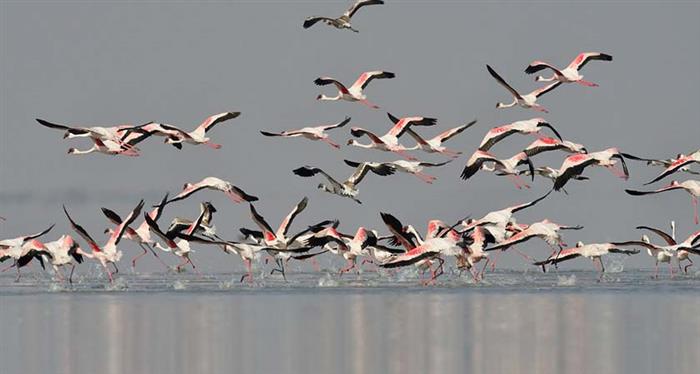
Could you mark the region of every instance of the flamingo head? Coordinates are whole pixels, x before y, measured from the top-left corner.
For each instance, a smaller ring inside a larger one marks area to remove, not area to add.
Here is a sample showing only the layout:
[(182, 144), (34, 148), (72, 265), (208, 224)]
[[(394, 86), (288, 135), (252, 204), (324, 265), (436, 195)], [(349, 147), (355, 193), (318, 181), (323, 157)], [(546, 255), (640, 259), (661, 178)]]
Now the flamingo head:
[(183, 190), (185, 190), (189, 189), (193, 187), (193, 184), (191, 183), (185, 183), (183, 186)]
[(498, 109), (507, 107), (506, 104), (499, 102), (496, 104), (496, 108)]
[(75, 148), (69, 148), (67, 152), (67, 154), (74, 154), (78, 152), (79, 151)]
[(540, 82), (545, 81), (547, 80), (542, 76), (537, 76), (535, 79), (536, 82)]
[(349, 139), (347, 143), (347, 145), (353, 145), (355, 144), (355, 140), (353, 139)]
[(576, 241), (576, 247), (579, 248), (584, 246), (584, 243), (582, 241), (578, 241), (577, 243)]
[(569, 141), (564, 140), (562, 143), (566, 148), (575, 153), (582, 153), (587, 154), (588, 152), (585, 146), (581, 144), (576, 143)]
[(668, 187), (675, 187), (680, 185), (680, 183), (676, 180), (672, 180), (670, 184), (669, 183)]

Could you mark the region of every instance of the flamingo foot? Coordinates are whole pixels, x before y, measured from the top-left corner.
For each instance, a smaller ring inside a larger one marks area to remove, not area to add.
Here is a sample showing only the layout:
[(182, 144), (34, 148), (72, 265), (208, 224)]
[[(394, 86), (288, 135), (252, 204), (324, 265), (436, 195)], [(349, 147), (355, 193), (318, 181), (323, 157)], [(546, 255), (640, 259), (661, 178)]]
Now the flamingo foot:
[(212, 149), (217, 149), (217, 150), (221, 148), (223, 146), (220, 144), (212, 143), (207, 141), (207, 142), (203, 143), (207, 146)]
[(581, 80), (577, 81), (578, 84), (589, 87), (599, 87), (599, 85), (595, 83), (583, 80)]

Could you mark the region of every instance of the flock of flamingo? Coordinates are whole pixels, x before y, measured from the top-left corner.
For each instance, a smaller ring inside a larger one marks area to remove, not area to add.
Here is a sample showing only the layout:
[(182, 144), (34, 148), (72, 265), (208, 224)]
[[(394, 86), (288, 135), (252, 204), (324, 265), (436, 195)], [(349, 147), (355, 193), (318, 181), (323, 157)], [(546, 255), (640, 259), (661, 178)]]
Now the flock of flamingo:
[[(193, 244), (213, 247), (242, 259), (248, 270), (239, 280), (253, 282), (253, 261), (273, 264), (270, 273), (280, 273), (285, 280), (288, 261), (310, 261), (317, 267), (316, 257), (326, 253), (342, 257), (348, 264), (339, 270), (339, 275), (368, 266), (389, 269), (412, 266), (418, 269), (425, 284), (434, 283), (443, 272), (445, 261), (453, 256), (457, 269), (468, 271), (477, 283), (488, 269), (494, 270), (498, 254), (511, 249), (544, 271), (550, 266), (578, 257), (590, 258), (603, 276), (602, 256), (609, 254), (637, 255), (643, 247), (655, 259), (657, 278), (660, 263), (668, 263), (671, 277), (674, 273), (673, 259), (686, 274), (693, 262), (690, 255), (700, 255), (700, 230), (680, 242), (676, 239), (675, 224), (671, 223), (672, 233), (646, 226), (636, 227), (659, 236), (663, 244), (653, 243), (646, 234), (639, 240), (586, 244), (579, 242), (570, 248), (563, 242), (562, 231), (579, 230), (581, 226), (561, 225), (546, 219), (529, 224), (517, 223), (516, 213), (533, 206), (555, 191), (567, 191), (563, 188), (572, 181), (590, 179), (583, 173), (589, 166), (605, 167), (621, 178), (628, 179), (629, 171), (625, 160), (645, 161), (649, 166), (664, 168), (658, 176), (646, 184), (656, 183), (675, 173), (699, 174), (690, 167), (700, 162), (700, 150), (667, 159), (641, 158), (612, 148), (591, 152), (584, 145), (563, 139), (557, 129), (544, 118), (538, 117), (491, 128), (486, 134), (477, 149), (468, 157), (460, 178), (468, 180), (481, 170), (508, 177), (518, 189), (529, 187), (523, 176), (533, 181), (538, 175), (554, 182), (552, 190), (536, 200), (489, 212), (479, 219), (466, 218), (450, 224), (438, 219), (429, 219), (425, 233), (387, 213), (380, 213), (385, 230), (360, 227), (352, 233), (339, 231), (339, 220), (318, 222), (294, 233), (290, 232), (294, 219), (307, 208), (308, 198), (302, 198), (274, 229), (255, 207), (257, 198), (230, 182), (214, 177), (186, 184), (176, 196), (163, 195), (162, 200), (145, 212), (143, 199), (125, 217), (105, 207), (101, 209), (109, 224), (106, 241), (101, 245), (78, 222), (85, 217), (74, 217), (64, 205), (65, 215), (73, 231), (89, 245), (89, 251), (84, 250), (72, 235), (66, 233), (53, 241), (44, 242), (39, 239), (49, 233), (54, 225), (40, 232), (0, 241), (0, 261), (13, 260), (2, 272), (15, 267), (19, 281), (21, 269), (35, 260), (43, 267), (50, 263), (58, 280), (72, 282), (76, 265), (91, 260), (100, 264), (111, 283), (118, 271), (117, 264), (122, 258), (122, 239), (134, 242), (140, 249), (130, 261), (133, 268), (141, 257), (150, 253), (169, 269), (162, 257), (174, 255), (181, 260), (173, 269), (179, 271), (188, 266), (199, 273), (191, 257)], [(301, 178), (324, 177), (318, 189), (360, 203), (358, 186), (367, 175), (389, 176), (397, 172), (413, 174), (425, 183), (432, 183), (436, 178), (426, 173), (425, 169), (442, 167), (461, 156), (461, 152), (447, 148), (444, 143), (475, 125), (476, 120), (429, 137), (420, 128), (438, 126), (435, 118), (412, 116), (400, 118), (387, 113), (392, 125), (383, 136), (359, 127), (350, 127), (350, 134), (355, 138), (368, 137), (369, 144), (351, 138), (346, 145), (394, 153), (403, 159), (389, 162), (343, 161), (355, 171), (344, 181), (313, 165), (304, 165), (292, 171)], [(180, 149), (186, 144), (221, 148), (210, 138), (213, 127), (239, 117), (240, 112), (225, 112), (209, 116), (191, 132), (169, 124), (152, 122), (137, 126), (89, 127), (72, 126), (36, 119), (40, 125), (62, 131), (65, 138), (87, 137), (95, 144), (88, 150), (69, 149), (68, 154), (78, 155), (96, 152), (116, 156), (140, 156), (139, 144), (152, 136), (164, 137), (166, 143)], [(535, 81), (550, 83), (529, 93), (518, 92), (489, 65), (486, 71), (514, 97), (510, 104), (498, 103), (497, 108), (521, 107), (547, 113), (537, 100), (566, 82), (591, 88), (599, 85), (582, 79), (581, 69), (590, 61), (612, 61), (612, 55), (596, 52), (583, 52), (562, 70), (543, 61), (533, 61), (524, 71), (529, 74), (550, 70), (551, 77), (536, 76)], [(207, 189), (222, 192), (235, 203), (248, 203), (250, 216), (256, 228), (240, 228), (239, 240), (232, 241), (216, 231), (213, 220), (216, 209), (210, 202), (202, 202), (199, 214), (192, 219), (175, 217), (166, 228), (160, 220), (169, 205)], [(337, 96), (318, 95), (317, 100), (358, 102), (376, 110), (380, 107), (368, 101), (364, 91), (374, 79), (394, 79), (396, 74), (386, 71), (363, 72), (350, 87), (331, 77), (319, 77), (313, 82), (320, 86), (333, 85), (337, 90)], [(324, 142), (336, 149), (341, 146), (330, 138), (329, 132), (347, 126), (352, 119), (348, 117), (341, 122), (275, 133), (261, 130), (265, 137), (302, 138)], [(700, 180), (673, 181), (665, 186), (651, 190), (625, 190), (629, 195), (638, 196), (683, 189), (691, 195), (697, 225)], [(355, 31), (349, 20), (363, 6), (384, 4), (379, 0), (359, 0), (339, 18), (310, 17), (302, 25), (307, 29), (320, 21), (336, 28)], [(490, 150), (499, 143), (516, 134), (535, 136), (535, 140), (522, 151), (509, 158), (498, 158)], [(516, 245), (535, 238), (542, 240), (552, 249), (544, 260), (536, 260), (516, 249)], [(534, 166), (532, 159), (541, 152), (569, 152), (559, 168)], [(448, 160), (438, 163), (422, 162), (412, 155), (412, 150), (445, 155)], [(402, 140), (411, 138), (417, 144), (408, 147)], [(483, 260), (481, 270), (475, 266)]]

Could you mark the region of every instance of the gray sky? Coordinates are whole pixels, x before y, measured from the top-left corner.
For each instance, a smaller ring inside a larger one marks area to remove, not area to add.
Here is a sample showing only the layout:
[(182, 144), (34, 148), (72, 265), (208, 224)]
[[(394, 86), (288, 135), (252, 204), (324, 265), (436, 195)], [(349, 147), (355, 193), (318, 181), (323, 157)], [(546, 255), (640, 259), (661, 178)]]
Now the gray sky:
[[(2, 238), (38, 231), (53, 221), (59, 223), (46, 241), (70, 230), (60, 208), (64, 202), (77, 220), (99, 239), (106, 223), (98, 208), (106, 205), (124, 214), (144, 196), (154, 203), (164, 191), (178, 192), (183, 183), (211, 175), (226, 179), (262, 199), (255, 205), (274, 227), (298, 200), (309, 195), (311, 204), (297, 222), (295, 228), (326, 218), (341, 218), (341, 230), (353, 233), (358, 225), (384, 229), (378, 213), (384, 210), (423, 229), (428, 218), (452, 221), (467, 214), (479, 217), (491, 210), (536, 198), (552, 187), (548, 180), (537, 180), (531, 190), (518, 192), (508, 180), (482, 172), (467, 182), (458, 179), (467, 155), (439, 170), (429, 170), (440, 179), (430, 186), (405, 173), (382, 178), (371, 175), (360, 185), (362, 205), (316, 190), (319, 181), (295, 177), (290, 170), (305, 164), (317, 165), (341, 179), (353, 171), (341, 160), (394, 160), (388, 153), (344, 147), (337, 152), (321, 142), (261, 137), (258, 130), (279, 130), (337, 121), (351, 115), (353, 125), (384, 133), (390, 126), (386, 110), (398, 116), (421, 115), (438, 117), (438, 127), (418, 129), (426, 137), (476, 118), (478, 124), (450, 141), (448, 146), (471, 155), (486, 131), (493, 126), (538, 116), (536, 112), (519, 108), (495, 110), (496, 101), (509, 101), (511, 96), (486, 73), (487, 62), (517, 89), (532, 90), (539, 84), (521, 71), (536, 58), (564, 67), (580, 51), (602, 51), (614, 55), (613, 63), (589, 63), (582, 73), (600, 88), (565, 85), (540, 100), (551, 112), (546, 117), (566, 139), (585, 144), (592, 151), (615, 146), (628, 153), (662, 158), (699, 148), (698, 112), (700, 71), (694, 67), (700, 59), (698, 2), (579, 2), (575, 4), (544, 1), (530, 2), (419, 1), (387, 1), (387, 5), (364, 8), (353, 19), (358, 35), (318, 25), (306, 31), (300, 25), (308, 15), (341, 15), (349, 1), (333, 1), (129, 2), (3, 2), (0, 6), (0, 112), (2, 116), (0, 147), (0, 214), (9, 220), (0, 224)], [(679, 237), (695, 231), (689, 195), (680, 192), (637, 198), (626, 195), (623, 188), (637, 188), (659, 171), (630, 161), (632, 178), (626, 183), (605, 170), (589, 170), (590, 181), (569, 184), (569, 195), (556, 194), (518, 217), (523, 223), (548, 218), (560, 223), (585, 225), (585, 230), (566, 234), (567, 243), (638, 239), (638, 223), (667, 228), (669, 219), (677, 220)], [(142, 123), (153, 119), (192, 129), (208, 115), (229, 110), (243, 112), (242, 116), (213, 130), (213, 139), (225, 146), (220, 150), (187, 146), (180, 152), (156, 139), (141, 144), (142, 158), (66, 155), (69, 146), (89, 147), (87, 140), (62, 141), (62, 133), (40, 127), (33, 118), (78, 124)], [(358, 103), (314, 101), (317, 93), (335, 93), (312, 84), (316, 77), (327, 74), (350, 84), (362, 71), (382, 69), (396, 73), (396, 79), (371, 82), (366, 92), (382, 109), (374, 111)], [(163, 221), (178, 215), (196, 216), (199, 202), (210, 199), (219, 210), (214, 220), (221, 235), (233, 239), (239, 226), (252, 226), (246, 205), (234, 205), (221, 194), (206, 191), (167, 209)], [(237, 259), (226, 260), (215, 248), (199, 248), (194, 257), (207, 272), (239, 267)], [(491, 149), (500, 157), (510, 157), (534, 139), (514, 136)], [(558, 167), (567, 154), (555, 153), (535, 157), (535, 165)], [(535, 241), (522, 248), (539, 258), (549, 253), (542, 241)], [(646, 254), (627, 261), (628, 266), (647, 266), (653, 262)], [(333, 131), (332, 138), (343, 145), (350, 136), (347, 128)], [(522, 269), (522, 259), (510, 254), (501, 264)], [(122, 247), (128, 258), (137, 250), (130, 242)], [(155, 260), (147, 259), (142, 270), (157, 269)], [(416, 153), (423, 160), (440, 161), (441, 157)], [(570, 266), (592, 267), (583, 259)]]

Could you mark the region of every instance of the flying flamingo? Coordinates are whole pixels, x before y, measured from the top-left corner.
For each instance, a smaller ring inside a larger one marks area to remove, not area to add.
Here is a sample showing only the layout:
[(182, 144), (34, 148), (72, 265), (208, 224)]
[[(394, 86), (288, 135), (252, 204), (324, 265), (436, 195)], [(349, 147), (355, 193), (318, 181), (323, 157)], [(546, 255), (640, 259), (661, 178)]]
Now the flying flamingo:
[(321, 169), (309, 166), (304, 166), (293, 170), (293, 173), (302, 177), (311, 177), (317, 174), (321, 174), (328, 180), (329, 184), (319, 184), (318, 188), (326, 192), (340, 196), (349, 198), (356, 202), (361, 204), (361, 201), (356, 198), (359, 193), (357, 185), (362, 181), (369, 171), (381, 176), (385, 176), (393, 174), (396, 170), (392, 167), (384, 164), (374, 165), (371, 163), (360, 163), (356, 168), (353, 174), (342, 183), (337, 181), (332, 177)]
[[(579, 257), (583, 257), (591, 259), (600, 272), (601, 279), (605, 271), (601, 257), (608, 254), (624, 254), (629, 256), (634, 254), (638, 254), (640, 250), (619, 248), (626, 243), (603, 243), (585, 244), (579, 240), (575, 247), (564, 249), (542, 261), (535, 262), (534, 265), (541, 266), (544, 272), (546, 264), (555, 264)], [(626, 245), (634, 245), (629, 243)]]
[(549, 137), (540, 137), (526, 147), (523, 151), (528, 157), (532, 157), (538, 154), (551, 151), (560, 150), (570, 153), (588, 153), (586, 147), (580, 144), (565, 140), (560, 140)]
[(410, 126), (434, 126), (437, 121), (435, 118), (420, 117), (407, 117), (399, 119), (388, 113), (387, 114), (394, 125), (386, 134), (380, 137), (370, 131), (357, 127), (352, 127), (351, 134), (355, 137), (360, 137), (364, 135), (368, 136), (372, 142), (369, 145), (361, 144), (352, 139), (349, 140), (347, 144), (364, 148), (371, 149), (372, 148), (388, 152), (394, 152), (409, 160), (415, 161), (416, 159), (405, 152), (409, 150), (417, 149), (419, 146), (411, 148), (407, 148), (399, 143), (398, 138), (402, 136)]
[[(589, 166), (600, 166), (605, 167), (612, 171), (615, 175), (625, 180), (629, 178), (629, 172), (624, 158), (631, 158), (628, 154), (620, 152), (617, 148), (610, 148), (602, 151), (584, 154), (577, 154), (567, 157), (562, 164), (558, 172), (559, 174), (554, 183), (554, 190), (561, 190), (568, 181), (582, 174), (584, 169)], [(621, 174), (615, 167), (616, 163), (613, 159), (618, 158), (622, 165), (622, 170)]]
[(698, 199), (700, 196), (700, 181), (692, 180), (688, 180), (683, 182), (679, 182), (674, 180), (667, 186), (651, 191), (639, 191), (627, 189), (625, 191), (629, 194), (635, 196), (654, 194), (679, 189), (687, 191), (691, 196), (692, 203), (694, 208), (694, 221), (696, 225), (699, 223), (698, 210)]
[(590, 61), (596, 60), (601, 61), (612, 61), (613, 57), (607, 54), (598, 52), (583, 52), (578, 55), (567, 67), (561, 70), (548, 63), (540, 61), (534, 61), (525, 69), (525, 73), (530, 74), (546, 69), (549, 69), (553, 71), (554, 75), (548, 79), (538, 75), (535, 80), (539, 82), (543, 82), (556, 81), (564, 83), (577, 83), (585, 86), (594, 87), (598, 87), (598, 84), (583, 80), (583, 76), (578, 72)]
[(535, 90), (527, 94), (520, 94), (513, 88), (488, 65), (487, 68), (492, 77), (510, 92), (514, 98), (513, 102), (509, 104), (501, 103), (502, 102), (497, 103), (496, 108), (509, 108), (518, 105), (524, 108), (531, 108), (538, 111), (548, 113), (548, 110), (535, 102), (541, 96), (549, 92), (560, 85), (560, 81), (555, 82), (544, 87)]
[[(152, 246), (156, 242), (152, 239), (150, 227), (144, 219), (144, 222), (135, 229), (128, 227), (123, 235), (124, 238), (137, 243), (143, 252), (131, 259), (132, 269), (135, 269), (137, 260), (144, 256), (149, 251), (160, 261), (163, 266), (168, 267), (153, 249)], [(167, 203), (168, 195), (167, 192), (159, 204), (154, 209), (147, 213), (149, 217), (155, 221), (159, 219), (162, 214), (164, 208)], [(119, 215), (115, 212), (106, 208), (101, 208), (104, 215), (115, 225), (120, 225), (123, 221)], [(109, 228), (105, 230), (105, 234), (113, 235), (114, 229)]]
[[(700, 251), (696, 248), (700, 243), (700, 230), (692, 234), (682, 242), (678, 243), (675, 238), (675, 222), (671, 220), (671, 234), (668, 234), (662, 230), (646, 226), (637, 226), (636, 229), (641, 229), (648, 230), (655, 233), (665, 241), (667, 245), (663, 246), (664, 252), (668, 252), (675, 255), (678, 260), (678, 264), (679, 270), (683, 270), (687, 274), (689, 267), (693, 265), (693, 261), (689, 256), (690, 253), (699, 254)], [(684, 267), (686, 268), (681, 268), (681, 263), (683, 260), (687, 260), (691, 263)], [(649, 242), (648, 238), (647, 238), (642, 241)], [(651, 249), (647, 248), (651, 255)], [(657, 262), (659, 259), (657, 254), (657, 256)]]
[(139, 156), (139, 152), (133, 148), (126, 148), (115, 141), (109, 140), (93, 139), (94, 143), (92, 147), (86, 150), (80, 150), (76, 148), (69, 148), (67, 154), (74, 155), (79, 155), (88, 154), (96, 152), (105, 154), (110, 155), (121, 155), (126, 156), (135, 157)]
[(244, 201), (251, 202), (258, 201), (257, 197), (247, 194), (241, 189), (229, 182), (216, 177), (207, 177), (196, 183), (187, 183), (183, 186), (183, 190), (171, 200), (167, 201), (167, 204), (187, 198), (196, 192), (205, 189), (209, 189), (221, 191), (235, 203), (240, 203)]
[(328, 25), (340, 29), (349, 29), (356, 33), (360, 31), (353, 28), (350, 21), (352, 16), (363, 6), (384, 4), (384, 0), (357, 0), (343, 15), (337, 18), (333, 18), (320, 16), (307, 17), (303, 24), (303, 28), (306, 30), (321, 20)]
[(64, 277), (60, 269), (67, 265), (71, 264), (71, 270), (68, 279), (71, 285), (73, 282), (72, 278), (76, 265), (82, 263), (84, 260), (83, 256), (88, 256), (75, 241), (71, 235), (62, 235), (60, 238), (54, 241), (45, 243), (46, 250), (50, 253), (51, 257), (47, 256), (49, 261), (53, 268), (56, 276), (63, 281)]
[[(448, 164), (452, 160), (440, 163), (433, 163), (417, 161), (399, 160), (389, 162), (366, 162), (364, 163), (376, 168), (381, 166), (379, 165), (385, 165), (386, 167), (393, 168), (394, 170), (414, 175), (426, 183), (432, 184), (436, 178), (435, 176), (429, 175), (422, 172), (426, 167), (439, 167)], [(343, 160), (347, 165), (353, 167), (358, 167), (363, 163), (347, 160)]]
[(331, 77), (319, 77), (314, 82), (316, 85), (323, 86), (331, 84), (335, 85), (338, 90), (338, 96), (328, 96), (321, 94), (317, 96), (317, 100), (328, 101), (334, 101), (343, 100), (353, 102), (360, 102), (374, 109), (378, 109), (380, 107), (367, 101), (366, 96), (363, 91), (373, 79), (391, 79), (395, 77), (394, 73), (383, 71), (363, 72), (358, 79), (353, 84), (350, 88), (346, 88), (342, 83)]
[(169, 131), (168, 136), (165, 142), (169, 144), (187, 143), (189, 144), (198, 145), (203, 144), (213, 149), (220, 149), (222, 145), (211, 142), (211, 139), (206, 136), (211, 129), (218, 124), (239, 117), (242, 112), (223, 112), (208, 117), (196, 128), (192, 132), (187, 132), (171, 125), (161, 124), (161, 127)]
[(0, 247), (0, 263), (10, 258), (13, 258), (13, 264), (1, 271), (4, 272), (15, 266), (17, 272), (17, 276), (14, 282), (19, 282), (21, 275), (20, 269), (30, 263), (33, 259), (37, 259), (40, 263), (41, 267), (45, 269), (43, 258), (45, 256), (50, 258), (51, 255), (44, 244), (40, 241), (36, 239), (30, 239), (19, 245), (6, 248)]
[(550, 129), (559, 140), (563, 142), (563, 140), (557, 130), (543, 118), (534, 118), (529, 120), (518, 121), (505, 125), (495, 127), (488, 131), (482, 140), (478, 148), (480, 151), (488, 151), (498, 142), (509, 136), (517, 133), (524, 134), (537, 134), (544, 128)]
[(558, 252), (561, 252), (566, 243), (563, 243), (560, 231), (565, 230), (579, 230), (583, 228), (582, 226), (568, 226), (560, 225), (545, 219), (545, 220), (531, 224), (525, 229), (516, 233), (506, 240), (499, 242), (495, 245), (484, 250), (487, 252), (496, 250), (500, 250), (504, 251), (512, 246), (529, 240), (538, 237), (545, 241), (553, 250), (552, 255)]
[[(139, 128), (131, 125), (106, 126), (78, 127), (74, 127), (51, 122), (37, 118), (36, 121), (43, 126), (54, 129), (65, 130), (64, 139), (69, 138), (89, 137), (94, 140), (109, 141), (113, 142), (126, 149), (131, 149), (136, 144), (150, 135), (145, 131), (136, 129)], [(134, 142), (134, 145), (122, 140), (122, 136), (126, 136), (127, 129), (140, 133), (141, 135), (132, 136), (129, 140)], [(145, 138), (140, 136), (145, 134)], [(139, 141), (135, 141), (136, 137)]]
[(444, 142), (459, 134), (473, 125), (478, 121), (474, 120), (466, 124), (447, 130), (432, 138), (427, 140), (422, 137), (410, 128), (406, 130), (409, 136), (410, 136), (418, 143), (418, 148), (428, 153), (439, 153), (454, 158), (458, 158), (461, 152), (451, 150), (441, 144)]
[(324, 142), (337, 149), (341, 146), (329, 139), (329, 135), (325, 132), (332, 129), (344, 127), (351, 119), (350, 117), (346, 117), (342, 122), (330, 125), (326, 125), (311, 127), (306, 127), (296, 130), (289, 130), (278, 133), (274, 133), (263, 131), (259, 131), (262, 135), (270, 137), (285, 137), (289, 138), (294, 137), (303, 137), (310, 140), (319, 140)]
[(681, 155), (671, 162), (662, 173), (655, 178), (651, 181), (644, 184), (646, 185), (654, 183), (678, 171), (685, 169), (690, 165), (694, 163), (700, 163), (700, 149), (688, 155)]
[(119, 271), (115, 264), (122, 258), (122, 252), (116, 249), (126, 229), (139, 215), (144, 204), (142, 199), (139, 204), (135, 207), (121, 224), (117, 226), (105, 244), (101, 247), (96, 243), (83, 227), (77, 224), (70, 216), (65, 206), (62, 207), (74, 231), (80, 235), (88, 243), (92, 250), (91, 254), (85, 254), (85, 257), (96, 259), (101, 264), (108, 276), (110, 283), (113, 283), (113, 274), (106, 265), (113, 264), (116, 273)]
[[(532, 175), (532, 180), (534, 180), (534, 166), (529, 158), (524, 152), (520, 152), (508, 159), (499, 159), (490, 153), (485, 151), (477, 150), (470, 158), (462, 171), (461, 176), (462, 180), (467, 180), (480, 170), (491, 171), (496, 172), (496, 175), (509, 177), (518, 189), (530, 187), (519, 177), (520, 172), (517, 167), (524, 164), (527, 164)], [(493, 161), (493, 166), (489, 166), (484, 163)]]

